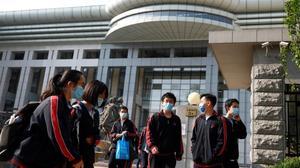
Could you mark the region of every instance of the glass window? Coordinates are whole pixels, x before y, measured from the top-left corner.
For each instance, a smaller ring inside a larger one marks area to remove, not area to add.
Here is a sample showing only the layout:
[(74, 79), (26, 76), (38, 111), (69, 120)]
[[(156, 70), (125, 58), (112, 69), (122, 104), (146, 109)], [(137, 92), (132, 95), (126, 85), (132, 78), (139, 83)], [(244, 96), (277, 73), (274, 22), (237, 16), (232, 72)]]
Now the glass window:
[(81, 71), (83, 74), (86, 80), (86, 83), (92, 81), (92, 80), (96, 80), (96, 77), (98, 68), (96, 67), (83, 67), (82, 66)]
[(170, 57), (170, 49), (168, 48), (151, 48), (147, 49), (139, 49), (138, 59), (139, 58), (166, 58)]
[(72, 68), (70, 67), (56, 67), (55, 70), (55, 74), (54, 72), (55, 76), (57, 74), (62, 74), (65, 70), (69, 70)]
[(23, 60), (24, 58), (25, 52), (23, 51), (19, 51), (17, 52), (12, 52), (11, 57), (10, 61), (11, 60)]
[(74, 51), (72, 50), (65, 50), (61, 51), (58, 51), (58, 54), (57, 59), (73, 59), (73, 57)]
[(126, 68), (124, 67), (110, 67), (108, 71), (108, 88), (110, 96), (123, 96), (124, 85), (125, 77)]
[(28, 88), (26, 94), (25, 101), (26, 103), (30, 101), (38, 101), (40, 98), (45, 73), (45, 68), (43, 67), (39, 67), (41, 68), (31, 68), (28, 84)]
[(86, 59), (98, 59), (100, 56), (100, 50), (84, 50), (83, 58)]
[(175, 48), (174, 58), (175, 57), (207, 57), (207, 47), (201, 47), (197, 48)]
[(39, 60), (48, 59), (48, 56), (49, 52), (47, 51), (35, 51), (33, 56), (33, 60)]
[(128, 49), (111, 49), (110, 52), (110, 58), (127, 58), (128, 56)]
[(4, 107), (4, 111), (13, 111), (14, 104), (16, 96), (16, 94), (19, 82), (21, 70), (21, 68), (9, 68), (7, 74), (8, 87), (7, 90), (5, 97)]

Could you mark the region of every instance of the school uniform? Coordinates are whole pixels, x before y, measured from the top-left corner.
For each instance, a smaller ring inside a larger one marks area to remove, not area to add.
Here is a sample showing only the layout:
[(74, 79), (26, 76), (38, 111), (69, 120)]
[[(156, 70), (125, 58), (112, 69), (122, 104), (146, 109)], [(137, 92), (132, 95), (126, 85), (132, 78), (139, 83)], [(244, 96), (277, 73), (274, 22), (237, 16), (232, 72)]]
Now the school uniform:
[(238, 162), (239, 154), (238, 139), (245, 139), (247, 135), (247, 133), (246, 128), (244, 124), (241, 120), (239, 121), (232, 119), (226, 118), (227, 120), (229, 131), (228, 136), (228, 145), (226, 154), (224, 157), (224, 168), (237, 168), (239, 167)]
[(148, 121), (146, 135), (146, 142), (150, 150), (155, 146), (158, 148), (159, 153), (155, 154), (149, 153), (149, 158), (148, 163), (151, 168), (158, 168), (158, 167), (162, 168), (167, 167), (174, 168), (176, 165), (176, 159), (180, 160), (183, 154), (183, 149), (181, 129), (181, 122), (179, 117), (173, 113), (170, 119), (164, 116), (163, 111), (158, 112), (160, 113), (155, 113)]
[(15, 153), (14, 158), (10, 161), (15, 167), (32, 168), (57, 168), (65, 166), (66, 162), (76, 163), (80, 161), (81, 159), (78, 151), (72, 142), (71, 137), (71, 133), (73, 129), (74, 125), (71, 114), (71, 107), (67, 101), (64, 96), (51, 96), (44, 100), (37, 108), (32, 115), (28, 131), (28, 138), (22, 141), (20, 146)]
[(222, 160), (226, 149), (227, 129), (222, 127), (226, 127), (226, 122), (224, 118), (225, 124), (219, 115), (215, 111), (211, 117), (207, 117), (203, 114), (196, 118), (194, 126), (191, 140), (192, 144), (192, 149), (191, 147), (193, 158), (195, 168), (200, 168), (204, 167), (213, 168), (222, 168), (223, 166)]
[(143, 129), (143, 130), (139, 138), (139, 142), (138, 149), (140, 151), (140, 155), (139, 157), (141, 165), (142, 168), (147, 168), (148, 164), (148, 159), (149, 149), (146, 143), (146, 129)]
[[(100, 140), (99, 121), (99, 115), (98, 111), (94, 109), (88, 110), (84, 104), (85, 103), (79, 102), (80, 108), (80, 112), (79, 127), (78, 137), (79, 141), (79, 150), (83, 160), (85, 168), (91, 168), (95, 167), (93, 165), (95, 161), (95, 141)], [(92, 139), (92, 142), (87, 142), (87, 138)]]
[[(109, 164), (109, 168), (129, 168), (131, 167), (134, 155), (133, 153), (134, 149), (132, 148), (136, 145), (132, 144), (134, 143), (134, 138), (136, 138), (137, 134), (137, 130), (134, 124), (131, 120), (127, 119), (123, 122), (119, 119), (114, 124), (112, 128), (110, 136), (112, 141), (112, 149), (110, 155)], [(121, 134), (124, 131), (128, 131), (126, 135), (125, 136), (125, 140), (129, 141), (130, 151), (130, 156), (129, 160), (120, 160), (116, 159), (116, 147), (117, 141), (121, 139), (122, 137), (117, 138), (116, 136), (117, 134)]]

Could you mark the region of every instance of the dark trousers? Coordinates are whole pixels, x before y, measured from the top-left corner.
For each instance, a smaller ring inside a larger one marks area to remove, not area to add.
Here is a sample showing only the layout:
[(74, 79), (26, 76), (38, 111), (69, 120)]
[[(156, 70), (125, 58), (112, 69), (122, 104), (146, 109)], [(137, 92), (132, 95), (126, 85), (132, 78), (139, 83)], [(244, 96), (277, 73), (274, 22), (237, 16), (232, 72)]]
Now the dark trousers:
[(140, 160), (141, 168), (147, 168), (148, 166), (148, 153), (144, 151), (141, 151), (140, 158)]
[(109, 163), (108, 167), (111, 168), (131, 168), (132, 162), (132, 160), (118, 160), (115, 158), (116, 154), (116, 150), (114, 149), (113, 148), (110, 154)]
[(175, 155), (168, 155), (164, 156), (160, 155), (155, 155), (149, 154), (149, 161), (148, 159), (149, 163), (149, 167), (152, 168), (175, 168), (176, 164), (176, 160)]
[(237, 160), (224, 160), (224, 164), (223, 162), (224, 166), (224, 168), (239, 168), (239, 166)]

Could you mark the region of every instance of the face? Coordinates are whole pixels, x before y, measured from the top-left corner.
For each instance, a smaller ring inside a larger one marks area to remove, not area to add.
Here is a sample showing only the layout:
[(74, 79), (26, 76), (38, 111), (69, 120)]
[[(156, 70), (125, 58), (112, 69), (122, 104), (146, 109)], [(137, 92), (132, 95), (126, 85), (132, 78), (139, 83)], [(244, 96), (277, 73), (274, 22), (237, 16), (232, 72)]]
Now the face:
[(80, 80), (76, 83), (70, 81), (70, 83), (69, 81), (65, 87), (66, 92), (67, 96), (67, 97), (71, 97), (72, 96), (72, 92), (73, 93), (77, 86), (79, 86), (83, 87), (85, 82), (85, 79), (83, 75), (81, 75)]
[(163, 111), (172, 111), (173, 107), (174, 107), (175, 103), (174, 99), (170, 98), (166, 98), (168, 97), (164, 98), (163, 102), (162, 103), (162, 107)]
[(234, 113), (233, 112), (234, 107), (235, 108), (239, 108), (239, 104), (237, 102), (233, 102), (231, 106), (229, 107), (228, 112), (230, 114)]
[(124, 120), (128, 118), (128, 111), (124, 109), (121, 109), (119, 113), (121, 121), (122, 120)]

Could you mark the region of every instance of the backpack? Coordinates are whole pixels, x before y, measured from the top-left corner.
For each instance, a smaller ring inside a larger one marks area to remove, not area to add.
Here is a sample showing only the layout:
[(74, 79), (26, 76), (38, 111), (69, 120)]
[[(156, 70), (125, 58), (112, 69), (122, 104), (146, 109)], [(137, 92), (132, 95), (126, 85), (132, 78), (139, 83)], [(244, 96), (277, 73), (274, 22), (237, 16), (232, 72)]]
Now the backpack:
[(99, 121), (100, 133), (103, 135), (108, 135), (110, 132), (113, 126), (114, 122), (120, 118), (119, 115), (119, 107), (118, 105), (113, 103), (110, 103), (105, 106), (103, 111), (100, 115), (99, 117)]
[(27, 136), (26, 131), (27, 133), (27, 127), (28, 127), (30, 123), (30, 119), (33, 113), (37, 107), (40, 103), (38, 102), (32, 102), (27, 104), (17, 112), (10, 117), (5, 123), (1, 131), (0, 138), (0, 161), (7, 161), (11, 160), (13, 156), (15, 151), (19, 146), (22, 140), (24, 140)]

